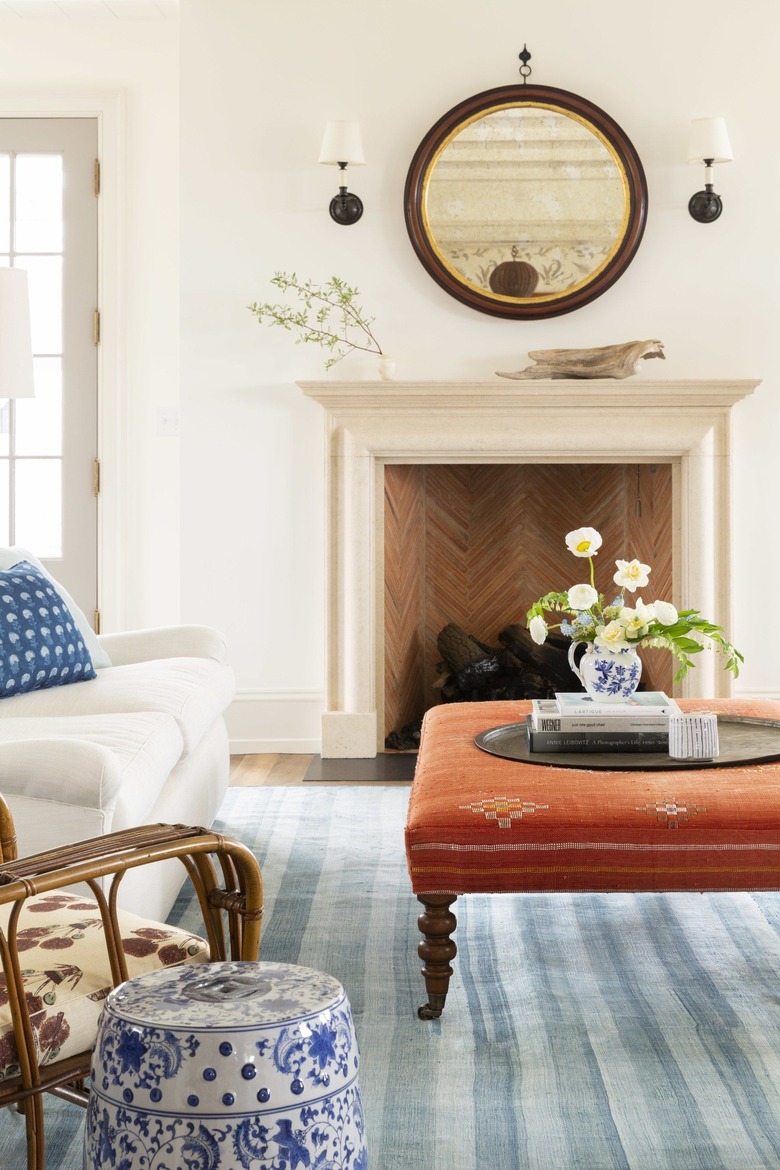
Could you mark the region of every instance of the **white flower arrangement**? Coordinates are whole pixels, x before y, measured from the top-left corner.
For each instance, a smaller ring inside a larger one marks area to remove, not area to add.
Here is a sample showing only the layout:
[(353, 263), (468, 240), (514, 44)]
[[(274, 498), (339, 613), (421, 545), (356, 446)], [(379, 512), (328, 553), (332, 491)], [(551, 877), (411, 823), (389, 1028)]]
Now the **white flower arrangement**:
[[(574, 641), (593, 642), (596, 648), (617, 650), (642, 647), (666, 649), (675, 657), (678, 667), (674, 682), (680, 681), (694, 664), (691, 656), (700, 653), (708, 643), (726, 657), (724, 668), (737, 676), (743, 657), (725, 637), (722, 628), (702, 618), (698, 610), (678, 610), (670, 603), (660, 599), (646, 605), (639, 597), (629, 606), (625, 604), (626, 591), (631, 594), (648, 585), (651, 567), (637, 560), (617, 560), (613, 580), (620, 591), (611, 603), (605, 605), (605, 596), (596, 589), (593, 559), (602, 545), (602, 537), (594, 528), (582, 527), (567, 534), (565, 539), (568, 549), (576, 557), (589, 559), (591, 582), (574, 584), (565, 591), (548, 593), (533, 604), (527, 614), (527, 626), (533, 640), (539, 645), (543, 644), (550, 629), (557, 629)], [(569, 615), (557, 623), (549, 623), (545, 615), (549, 612)]]

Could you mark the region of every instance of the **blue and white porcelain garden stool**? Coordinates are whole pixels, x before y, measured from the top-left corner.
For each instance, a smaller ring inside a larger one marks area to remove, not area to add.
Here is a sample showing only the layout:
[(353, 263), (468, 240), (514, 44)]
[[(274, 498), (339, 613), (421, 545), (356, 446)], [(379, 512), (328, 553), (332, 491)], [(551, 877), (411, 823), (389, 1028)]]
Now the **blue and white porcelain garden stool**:
[(84, 1170), (104, 1170), (122, 1165), (123, 1170), (165, 1170), (188, 1167), (204, 1170), (286, 1170), (323, 1165), (336, 1170), (365, 1170), (368, 1166), (358, 1076), (358, 1052), (349, 1002), (340, 983), (326, 974), (300, 966), (260, 962), (221, 962), (158, 970), (128, 981), (110, 993), (105, 1003), (92, 1062), (92, 1088), (86, 1120)]

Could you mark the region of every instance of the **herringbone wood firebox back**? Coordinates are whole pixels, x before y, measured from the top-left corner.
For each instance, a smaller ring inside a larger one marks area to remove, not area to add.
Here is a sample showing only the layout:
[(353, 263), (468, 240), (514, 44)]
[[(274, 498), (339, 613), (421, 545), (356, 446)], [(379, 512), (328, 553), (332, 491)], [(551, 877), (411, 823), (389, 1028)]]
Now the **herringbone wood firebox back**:
[[(385, 733), (413, 721), (441, 699), (433, 684), (439, 659), (436, 636), (449, 623), (456, 623), (480, 641), (494, 646), (498, 632), (514, 622), (524, 623), (527, 607), (545, 592), (587, 580), (587, 561), (575, 562), (563, 541), (570, 529), (588, 524), (603, 535), (603, 546), (596, 559), (597, 587), (609, 596), (615, 559), (636, 557), (653, 567), (649, 585), (642, 600), (674, 599), (672, 553), (672, 468), (670, 464), (539, 464), (388, 464), (385, 468)], [(671, 691), (673, 671), (670, 656), (659, 651), (643, 652), (644, 680), (650, 688)]]

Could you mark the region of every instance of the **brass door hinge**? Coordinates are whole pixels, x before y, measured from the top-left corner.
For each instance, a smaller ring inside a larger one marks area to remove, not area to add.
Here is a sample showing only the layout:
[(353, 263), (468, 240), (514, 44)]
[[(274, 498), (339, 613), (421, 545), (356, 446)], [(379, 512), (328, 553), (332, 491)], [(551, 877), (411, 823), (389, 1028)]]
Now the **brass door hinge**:
[(100, 344), (101, 336), (101, 327), (100, 310), (96, 308), (94, 311), (93, 324), (93, 342), (96, 347)]
[(99, 158), (94, 160), (94, 193), (97, 198), (101, 192), (101, 166)]
[(93, 626), (95, 634), (100, 634), (101, 618), (100, 610), (95, 608), (93, 619)]
[(99, 458), (95, 458), (93, 461), (93, 493), (95, 497), (99, 496), (101, 488), (101, 466)]

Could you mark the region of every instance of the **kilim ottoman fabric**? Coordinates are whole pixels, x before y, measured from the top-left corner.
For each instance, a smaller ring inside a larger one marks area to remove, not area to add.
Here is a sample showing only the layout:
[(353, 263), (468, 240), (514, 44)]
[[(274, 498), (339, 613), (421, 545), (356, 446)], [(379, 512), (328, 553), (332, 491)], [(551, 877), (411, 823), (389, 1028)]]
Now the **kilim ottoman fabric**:
[[(406, 825), (407, 860), (413, 890), (425, 908), (418, 921), (424, 938), (419, 947), (429, 1000), (418, 1012), (423, 1019), (441, 1015), (457, 948), (451, 937), (457, 922), (450, 908), (458, 895), (477, 892), (739, 891), (780, 889), (780, 762), (648, 772), (559, 767), (503, 759), (483, 752), (474, 743), (475, 736), (487, 729), (521, 721), (531, 703), (496, 702), (441, 705), (430, 710), (425, 718)], [(780, 721), (780, 702), (765, 700), (680, 700), (682, 710), (746, 716)]]

